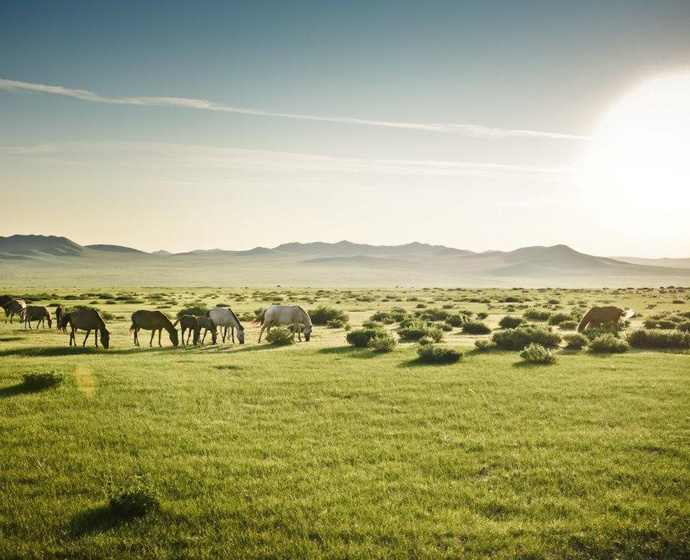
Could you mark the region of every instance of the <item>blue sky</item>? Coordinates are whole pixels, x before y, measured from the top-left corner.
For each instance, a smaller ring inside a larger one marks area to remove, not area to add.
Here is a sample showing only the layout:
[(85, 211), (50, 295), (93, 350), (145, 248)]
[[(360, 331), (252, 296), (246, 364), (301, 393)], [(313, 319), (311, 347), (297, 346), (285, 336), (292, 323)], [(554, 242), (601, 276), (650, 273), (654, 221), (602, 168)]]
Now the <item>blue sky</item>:
[[(0, 234), (36, 232), (68, 235), (83, 243), (114, 242), (150, 249), (240, 248), (294, 241), (350, 239), (370, 243), (396, 243), (417, 240), (475, 249), (510, 249), (519, 245), (565, 243), (593, 252), (629, 253), (640, 243), (581, 235), (579, 227), (587, 208), (576, 173), (587, 140), (550, 138), (549, 134), (588, 138), (615, 101), (646, 80), (690, 68), (690, 2), (192, 2), (83, 2), (1, 2), (0, 12), (0, 79), (14, 83), (0, 92), (0, 190), (30, 194), (36, 218), (8, 218), (0, 227)], [(264, 112), (328, 118), (324, 121), (195, 109), (166, 101), (163, 107), (147, 98), (209, 100), (217, 106), (257, 109)], [(339, 118), (427, 125), (479, 125), (499, 134), (468, 133), (466, 128), (444, 131), (344, 121)], [(128, 103), (96, 102), (21, 86), (16, 83), (90, 91), (107, 100), (127, 98)], [(47, 219), (56, 206), (99, 216), (98, 223), (59, 224)], [(162, 223), (158, 230), (134, 232), (129, 223), (155, 213)], [(181, 225), (204, 223), (195, 237), (177, 235)], [(524, 130), (546, 134), (532, 136), (509, 132)], [(257, 216), (264, 216), (266, 227), (256, 228)], [(677, 239), (673, 251), (683, 253)]]

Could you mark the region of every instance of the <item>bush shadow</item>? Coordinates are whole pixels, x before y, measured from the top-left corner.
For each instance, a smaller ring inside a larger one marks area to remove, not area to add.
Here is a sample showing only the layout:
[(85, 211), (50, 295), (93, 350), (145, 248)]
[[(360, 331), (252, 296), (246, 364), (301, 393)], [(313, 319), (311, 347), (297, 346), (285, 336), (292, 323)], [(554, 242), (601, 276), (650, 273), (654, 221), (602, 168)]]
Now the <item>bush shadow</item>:
[(70, 520), (70, 533), (72, 537), (77, 538), (90, 534), (106, 531), (124, 524), (128, 522), (128, 519), (115, 515), (109, 507), (104, 505), (91, 508), (76, 515)]
[(319, 354), (330, 355), (342, 355), (352, 357), (358, 359), (372, 359), (383, 353), (379, 353), (367, 348), (361, 348), (350, 346), (341, 346), (343, 347), (323, 348), (317, 351)]

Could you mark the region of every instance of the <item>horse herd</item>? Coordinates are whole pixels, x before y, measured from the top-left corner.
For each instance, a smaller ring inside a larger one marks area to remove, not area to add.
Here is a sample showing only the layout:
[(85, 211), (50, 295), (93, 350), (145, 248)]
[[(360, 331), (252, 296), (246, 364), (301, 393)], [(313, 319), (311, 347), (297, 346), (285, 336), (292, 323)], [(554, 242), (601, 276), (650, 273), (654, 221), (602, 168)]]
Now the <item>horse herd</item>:
[[(152, 347), (155, 334), (158, 333), (158, 343), (161, 347), (162, 330), (166, 330), (173, 345), (178, 346), (180, 342), (177, 326), (181, 329), (182, 343), (188, 345), (191, 337), (194, 345), (204, 342), (209, 331), (212, 343), (216, 345), (219, 327), (223, 343), (228, 339), (243, 345), (245, 341), (245, 330), (238, 317), (230, 308), (214, 307), (201, 316), (183, 315), (173, 323), (163, 312), (156, 310), (138, 310), (132, 314), (129, 332), (133, 337), (135, 346), (140, 346), (139, 335), (140, 330), (152, 331), (149, 343)], [(68, 312), (61, 304), (54, 309), (57, 328), (66, 333), (70, 327), (69, 345), (77, 346), (76, 332), (82, 330), (86, 332), (82, 345), (84, 347), (92, 331), (94, 332), (94, 343), (97, 348), (99, 336), (103, 347), (107, 349), (110, 344), (110, 334), (103, 319), (96, 309), (82, 308)], [(299, 306), (272, 305), (255, 318), (252, 322), (261, 326), (258, 342), (260, 343), (264, 331), (269, 332), (274, 325), (292, 325), (293, 331), (301, 342), (303, 333), (306, 341), (310, 340), (313, 325), (308, 313)], [(5, 312), (6, 320), (12, 323), (15, 315), (26, 328), (32, 329), (31, 323), (36, 320), (36, 327), (48, 325), (52, 329), (52, 321), (49, 309), (44, 306), (26, 305), (26, 301), (3, 294), (0, 298), (0, 304)]]

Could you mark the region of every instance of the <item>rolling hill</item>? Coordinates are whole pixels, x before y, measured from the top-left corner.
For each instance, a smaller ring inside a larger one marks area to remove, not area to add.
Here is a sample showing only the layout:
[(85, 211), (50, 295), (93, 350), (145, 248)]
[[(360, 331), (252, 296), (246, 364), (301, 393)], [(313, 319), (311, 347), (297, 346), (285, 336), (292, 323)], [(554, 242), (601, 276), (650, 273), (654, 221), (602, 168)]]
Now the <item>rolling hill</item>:
[(480, 253), (442, 246), (414, 243), (396, 246), (377, 246), (343, 241), (336, 243), (287, 243), (274, 248), (257, 247), (248, 251), (202, 250), (180, 253), (161, 251), (150, 253), (117, 245), (80, 245), (64, 237), (33, 235), (0, 236), (0, 282), (6, 286), (43, 285), (205, 285), (389, 286), (402, 285), (427, 286), (522, 286), (531, 287), (552, 286), (573, 287), (690, 285), (690, 267), (658, 266), (655, 261), (647, 265), (644, 259), (617, 259), (584, 254), (564, 245), (525, 247), (510, 251), (489, 251)]

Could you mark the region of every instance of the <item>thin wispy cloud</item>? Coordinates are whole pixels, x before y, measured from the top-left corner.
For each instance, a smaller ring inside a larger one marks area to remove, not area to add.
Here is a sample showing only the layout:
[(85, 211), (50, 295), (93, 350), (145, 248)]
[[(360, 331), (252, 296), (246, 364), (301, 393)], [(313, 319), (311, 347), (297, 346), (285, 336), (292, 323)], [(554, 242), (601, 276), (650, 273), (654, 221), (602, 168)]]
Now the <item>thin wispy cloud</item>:
[(554, 132), (490, 127), (471, 124), (436, 123), (419, 123), (366, 119), (341, 116), (325, 116), (280, 112), (224, 105), (207, 100), (175, 97), (106, 97), (87, 90), (75, 89), (59, 86), (39, 84), (5, 79), (0, 79), (0, 89), (18, 91), (31, 91), (69, 97), (95, 103), (182, 108), (227, 113), (299, 120), (369, 126), (431, 132), (477, 138), (493, 139), (514, 138), (535, 138), (559, 140), (587, 140), (586, 136)]
[(445, 177), (477, 177), (503, 179), (527, 178), (537, 181), (561, 181), (575, 178), (580, 173), (577, 168), (565, 166), (545, 166), (454, 161), (358, 158), (250, 149), (150, 142), (68, 142), (56, 144), (6, 148), (0, 147), (0, 153), (18, 157), (47, 157), (56, 162), (74, 165), (85, 163), (123, 161), (147, 168), (173, 169), (177, 168), (253, 170), (261, 172), (300, 173), (321, 173), (328, 176), (338, 173), (375, 175)]

